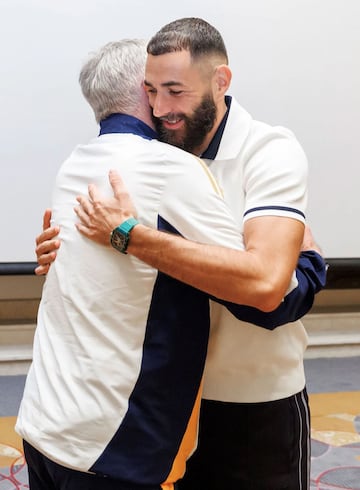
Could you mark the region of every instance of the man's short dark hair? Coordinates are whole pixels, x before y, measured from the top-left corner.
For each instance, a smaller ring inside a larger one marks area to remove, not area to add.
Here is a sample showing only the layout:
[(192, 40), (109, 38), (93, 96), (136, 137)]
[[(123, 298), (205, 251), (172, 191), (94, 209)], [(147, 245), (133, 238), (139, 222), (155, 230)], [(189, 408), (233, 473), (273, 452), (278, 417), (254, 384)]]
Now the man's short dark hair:
[(228, 61), (227, 51), (222, 37), (218, 30), (203, 19), (191, 17), (176, 20), (162, 27), (149, 41), (147, 48), (148, 53), (155, 56), (178, 51), (186, 50), (190, 52), (191, 57), (195, 60), (205, 55), (220, 55), (226, 64)]

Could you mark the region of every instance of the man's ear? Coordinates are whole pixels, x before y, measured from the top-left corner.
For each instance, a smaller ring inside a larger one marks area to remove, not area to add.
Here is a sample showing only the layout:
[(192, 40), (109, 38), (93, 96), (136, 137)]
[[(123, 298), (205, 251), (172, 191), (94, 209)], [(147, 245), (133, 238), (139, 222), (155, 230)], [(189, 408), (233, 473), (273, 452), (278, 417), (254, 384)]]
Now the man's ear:
[(228, 65), (223, 64), (218, 66), (217, 65), (215, 72), (215, 80), (217, 91), (220, 95), (224, 95), (227, 91), (230, 85), (232, 77), (232, 73)]

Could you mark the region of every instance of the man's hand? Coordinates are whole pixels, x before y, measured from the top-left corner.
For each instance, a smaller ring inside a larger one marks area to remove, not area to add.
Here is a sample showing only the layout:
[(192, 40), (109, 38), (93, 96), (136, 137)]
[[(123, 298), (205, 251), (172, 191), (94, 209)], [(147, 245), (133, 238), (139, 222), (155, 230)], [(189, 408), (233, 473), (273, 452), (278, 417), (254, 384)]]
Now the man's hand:
[(301, 247), (301, 251), (315, 250), (315, 251), (321, 255), (323, 255), (323, 253), (321, 249), (315, 241), (311, 230), (309, 226), (307, 225), (306, 224), (304, 231), (304, 235), (303, 242)]
[(55, 238), (59, 233), (59, 227), (57, 226), (51, 227), (50, 221), (51, 219), (51, 209), (46, 209), (44, 213), (43, 220), (43, 232), (37, 236), (36, 241), (36, 248), (35, 250), (37, 258), (37, 261), (39, 265), (35, 270), (35, 275), (43, 275), (47, 274), (51, 264), (55, 259), (57, 254), (56, 252), (60, 245), (60, 240)]
[(116, 171), (112, 170), (109, 173), (109, 180), (114, 193), (114, 197), (108, 198), (104, 198), (94, 184), (90, 184), (88, 189), (89, 197), (82, 196), (76, 197), (79, 204), (74, 210), (81, 222), (76, 224), (77, 229), (86, 237), (102, 245), (110, 246), (110, 234), (112, 230), (126, 220), (137, 215), (135, 208), (120, 176)]

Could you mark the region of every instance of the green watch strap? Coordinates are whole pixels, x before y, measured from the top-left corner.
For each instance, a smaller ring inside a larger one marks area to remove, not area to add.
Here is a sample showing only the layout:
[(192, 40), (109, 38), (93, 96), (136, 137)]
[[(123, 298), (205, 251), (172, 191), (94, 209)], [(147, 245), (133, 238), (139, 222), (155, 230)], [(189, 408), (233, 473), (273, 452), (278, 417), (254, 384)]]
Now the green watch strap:
[(137, 219), (135, 218), (129, 218), (129, 219), (125, 221), (116, 228), (120, 228), (124, 233), (130, 233), (133, 227), (139, 223)]

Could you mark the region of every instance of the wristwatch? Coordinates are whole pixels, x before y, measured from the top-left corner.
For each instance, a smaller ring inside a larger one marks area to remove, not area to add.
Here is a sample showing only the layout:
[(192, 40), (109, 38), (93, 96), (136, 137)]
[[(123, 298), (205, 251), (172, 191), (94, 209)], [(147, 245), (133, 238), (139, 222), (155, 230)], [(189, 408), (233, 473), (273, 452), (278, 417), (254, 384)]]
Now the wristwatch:
[(111, 232), (110, 237), (110, 242), (113, 247), (120, 252), (127, 255), (126, 251), (128, 246), (130, 238), (130, 233), (134, 226), (138, 224), (138, 220), (134, 218), (130, 218), (118, 226)]

